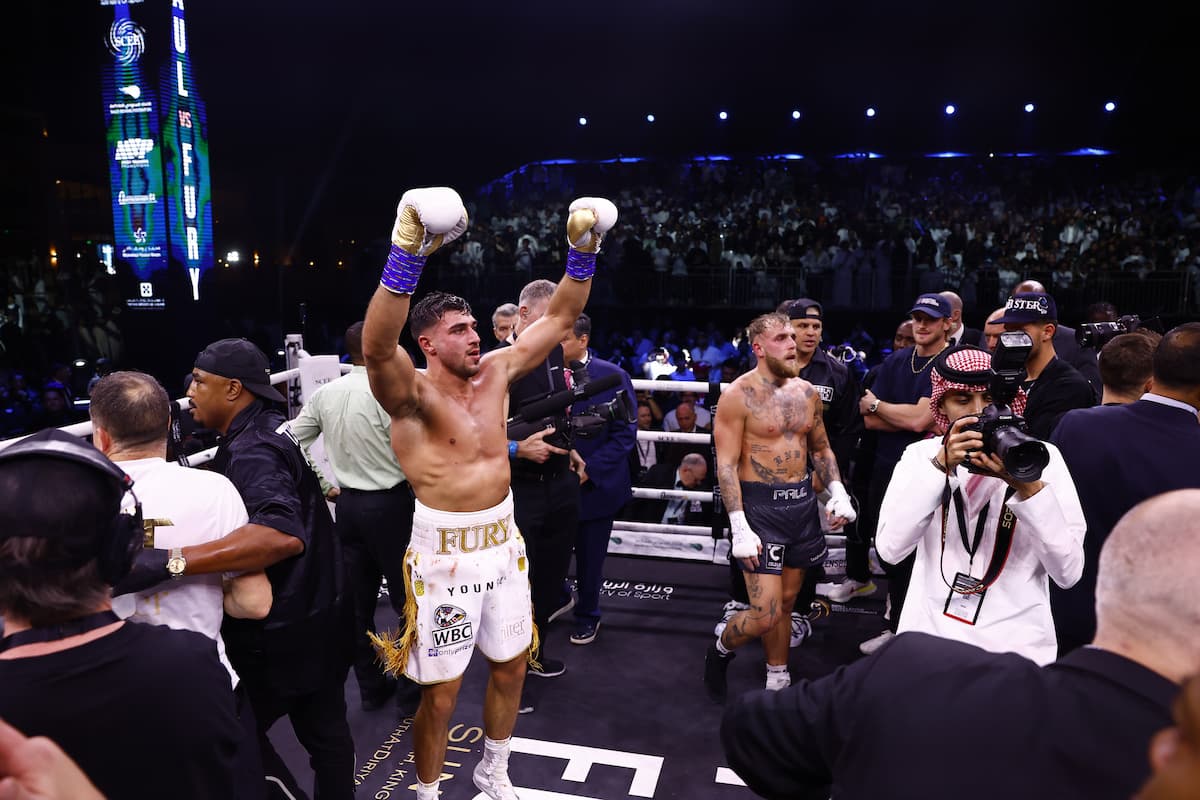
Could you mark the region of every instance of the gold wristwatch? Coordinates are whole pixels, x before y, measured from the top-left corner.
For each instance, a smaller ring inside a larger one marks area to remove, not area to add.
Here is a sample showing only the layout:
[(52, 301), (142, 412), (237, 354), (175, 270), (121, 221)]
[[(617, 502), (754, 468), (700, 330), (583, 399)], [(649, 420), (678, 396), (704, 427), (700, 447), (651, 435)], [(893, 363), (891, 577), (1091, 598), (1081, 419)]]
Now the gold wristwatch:
[(174, 579), (178, 579), (184, 576), (187, 564), (182, 548), (172, 548), (169, 552), (169, 557), (166, 566), (168, 574)]

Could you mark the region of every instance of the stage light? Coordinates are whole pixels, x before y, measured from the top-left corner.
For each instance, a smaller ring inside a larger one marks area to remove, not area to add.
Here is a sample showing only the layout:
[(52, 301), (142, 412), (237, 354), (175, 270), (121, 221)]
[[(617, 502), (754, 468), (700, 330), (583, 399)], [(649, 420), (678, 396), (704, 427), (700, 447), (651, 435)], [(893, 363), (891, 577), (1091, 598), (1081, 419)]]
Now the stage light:
[(949, 104), (945, 106), (944, 112), (947, 116), (951, 116), (955, 114), (957, 109), (953, 104)]
[(868, 107), (865, 113), (868, 118), (874, 118), (876, 115), (876, 109), (873, 107)]
[(1032, 113), (1035, 109), (1035, 105), (1032, 103), (1026, 103), (1023, 110), (1027, 113)]
[(582, 116), (578, 118), (578, 124), (581, 126), (585, 126), (589, 123), (588, 122), (587, 118)]
[(1104, 110), (1109, 113), (1114, 112), (1116, 108), (1116, 104), (1112, 101), (1108, 101), (1104, 106)]
[(651, 114), (647, 114), (646, 119), (647, 123), (654, 123), (655, 121), (655, 115)]
[(728, 113), (725, 111), (720, 111), (718, 115), (718, 118), (723, 121), (727, 120), (728, 118)]
[(236, 250), (232, 250), (227, 253), (225, 259), (230, 263), (238, 263), (240, 260), (240, 253)]
[(801, 112), (798, 110), (793, 110), (791, 115), (793, 120), (799, 120), (801, 117)]

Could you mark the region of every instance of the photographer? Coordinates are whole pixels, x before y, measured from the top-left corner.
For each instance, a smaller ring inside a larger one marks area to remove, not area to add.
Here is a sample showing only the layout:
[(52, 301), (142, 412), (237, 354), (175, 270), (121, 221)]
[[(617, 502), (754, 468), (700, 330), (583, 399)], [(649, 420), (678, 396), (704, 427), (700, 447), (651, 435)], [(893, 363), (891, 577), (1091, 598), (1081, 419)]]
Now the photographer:
[[(580, 485), (585, 478), (583, 460), (571, 450), (551, 444), (547, 439), (556, 432), (554, 428), (546, 428), (519, 441), (510, 440), (509, 447), (515, 520), (525, 540), (530, 567), (530, 580), (535, 623), (541, 635), (539, 652), (533, 653), (528, 675), (553, 678), (567, 671), (564, 662), (546, 657), (546, 628), (551, 619), (573, 606), (573, 598), (563, 598), (563, 586), (569, 569), (571, 553), (579, 517)], [(568, 390), (568, 378), (562, 346), (556, 345), (544, 362), (511, 384), (508, 395), (508, 414), (515, 415), (524, 403)], [(514, 342), (545, 314), (556, 286), (550, 280), (540, 279), (527, 284), (520, 293), (518, 318), (513, 334)], [(524, 700), (521, 708), (529, 708)]]
[(1025, 364), (1027, 376), (1025, 387), (1028, 397), (1026, 417), (1031, 434), (1040, 439), (1048, 439), (1064, 414), (1073, 409), (1092, 407), (1095, 403), (1095, 394), (1090, 383), (1078, 370), (1057, 354), (1058, 313), (1053, 297), (1043, 292), (1026, 292), (1015, 294), (1007, 300), (1004, 315), (995, 321), (1004, 326), (1005, 331), (1022, 331), (1032, 339), (1033, 347)]
[[(581, 487), (579, 519), (575, 537), (576, 574), (578, 582), (578, 599), (574, 609), (575, 625), (569, 641), (582, 646), (595, 640), (601, 617), (599, 603), (605, 557), (615, 515), (632, 496), (629, 460), (636, 438), (636, 424), (625, 417), (607, 419), (603, 426), (586, 436), (578, 435), (575, 444), (589, 467)], [(616, 365), (593, 356), (588, 347), (591, 333), (591, 320), (587, 314), (580, 314), (572, 330), (561, 344), (568, 363), (582, 363), (590, 379), (618, 375), (621, 389), (610, 389), (575, 405), (571, 411), (575, 419), (581, 420), (596, 403), (612, 401), (622, 389), (627, 400), (633, 396), (633, 387), (628, 375)]]
[[(921, 631), (975, 645), (996, 652), (1015, 652), (1042, 664), (1053, 661), (1057, 653), (1054, 626), (1050, 613), (1048, 577), (1063, 586), (1072, 586), (1082, 573), (1084, 521), (1075, 488), (1056, 448), (1046, 447), (1049, 459), (1039, 479), (1017, 481), (980, 431), (972, 429), (996, 392), (992, 360), (984, 350), (963, 346), (936, 358), (932, 370), (931, 408), (937, 429), (947, 435), (908, 445), (883, 499), (875, 545), (881, 558), (894, 564), (916, 551), (916, 561), (897, 631)], [(1012, 399), (1012, 411), (1019, 415), (1026, 403), (1022, 392)]]

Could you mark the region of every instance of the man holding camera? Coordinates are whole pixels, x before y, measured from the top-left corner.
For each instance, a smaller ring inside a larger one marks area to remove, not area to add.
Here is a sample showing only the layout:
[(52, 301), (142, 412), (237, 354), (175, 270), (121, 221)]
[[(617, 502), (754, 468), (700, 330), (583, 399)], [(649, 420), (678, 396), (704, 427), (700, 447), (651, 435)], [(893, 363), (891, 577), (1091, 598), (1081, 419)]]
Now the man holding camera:
[[(578, 600), (574, 608), (575, 625), (569, 641), (583, 646), (595, 640), (601, 617), (599, 603), (605, 557), (615, 515), (632, 497), (629, 458), (636, 440), (636, 424), (626, 416), (604, 414), (605, 421), (601, 427), (580, 434), (575, 443), (581, 456), (589, 466), (581, 486), (579, 520), (575, 535), (575, 553)], [(619, 388), (609, 389), (575, 405), (571, 412), (578, 420), (597, 404), (614, 402), (622, 389), (627, 404), (635, 394), (629, 376), (617, 365), (594, 356), (588, 347), (591, 331), (591, 318), (582, 313), (562, 344), (567, 363), (580, 362), (589, 380), (611, 376), (619, 378)]]
[[(541, 677), (555, 677), (563, 674), (567, 669), (562, 661), (546, 657), (546, 629), (550, 621), (573, 607), (573, 598), (563, 592), (579, 517), (580, 485), (586, 479), (583, 460), (570, 448), (570, 444), (555, 436), (556, 428), (549, 427), (518, 441), (509, 440), (509, 451), (515, 520), (525, 539), (530, 565), (530, 580), (535, 624), (541, 634), (539, 652), (533, 654), (529, 674)], [(561, 344), (557, 344), (540, 364), (510, 385), (508, 395), (508, 414), (517, 415), (523, 404), (567, 391), (571, 380)], [(514, 342), (545, 315), (557, 286), (550, 280), (538, 279), (526, 285), (520, 293), (518, 315), (512, 338)], [(528, 697), (522, 708), (529, 708)]]
[[(1139, 502), (1158, 493), (1182, 488), (1200, 488), (1200, 426), (1196, 417), (1200, 406), (1200, 321), (1180, 325), (1166, 334), (1153, 351), (1153, 388), (1134, 403), (1073, 411), (1065, 416), (1051, 439), (1061, 450), (1072, 476), (1080, 487), (1087, 524), (1085, 568), (1080, 582), (1069, 591), (1052, 591), (1053, 610), (1062, 653), (1088, 643), (1096, 625), (1093, 604), (1098, 556), (1106, 538), (1123, 514)], [(1144, 335), (1135, 333), (1116, 337), (1103, 349), (1104, 354), (1122, 338), (1135, 342)]]
[[(1009, 473), (1017, 468), (1012, 459), (1001, 460), (995, 434), (986, 437), (976, 426), (997, 392), (991, 356), (975, 347), (963, 347), (948, 351), (933, 362), (931, 408), (937, 429), (947, 435), (908, 445), (884, 496), (875, 543), (880, 557), (894, 564), (916, 551), (916, 561), (897, 631), (920, 631), (972, 644), (996, 652), (1015, 652), (1044, 665), (1054, 660), (1057, 652), (1054, 624), (1049, 611), (1049, 578), (1066, 588), (1078, 581), (1083, 569), (1084, 518), (1071, 477), (1057, 448), (1044, 445), (1048, 461), (1039, 475), (1020, 470), (1021, 480)], [(1026, 404), (1022, 391), (1012, 399), (1012, 412), (1019, 416)]]
[(1080, 372), (1065, 360), (1058, 358), (1055, 345), (1055, 334), (1058, 327), (1056, 304), (1051, 296), (1043, 292), (1016, 293), (1007, 300), (1004, 315), (995, 321), (1003, 326), (1006, 331), (1023, 331), (1032, 339), (1033, 347), (1026, 361), (1028, 405), (1026, 411), (1026, 420), (1031, 434), (1040, 439), (1049, 439), (1062, 416), (1072, 409), (1090, 407), (1095, 404), (1095, 394), (1090, 383)]

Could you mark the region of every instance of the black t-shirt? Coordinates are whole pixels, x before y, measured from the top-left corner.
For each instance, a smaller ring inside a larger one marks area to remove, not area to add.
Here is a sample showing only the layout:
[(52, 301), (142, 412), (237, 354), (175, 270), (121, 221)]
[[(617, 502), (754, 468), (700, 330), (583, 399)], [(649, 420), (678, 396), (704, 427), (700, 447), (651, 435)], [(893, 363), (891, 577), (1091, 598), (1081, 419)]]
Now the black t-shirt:
[[(895, 352), (879, 366), (871, 390), (880, 401), (899, 404), (916, 404), (922, 397), (927, 398), (931, 396), (931, 363), (934, 356), (924, 357), (915, 355), (913, 347), (907, 347)], [(894, 467), (908, 445), (923, 438), (926, 434), (907, 431), (878, 431), (875, 455), (876, 469)]]
[(204, 799), (233, 797), (235, 751), (242, 741), (229, 674), (218, 660), (215, 642), (199, 633), (129, 622), (110, 634), (75, 648), (41, 656), (0, 661), (0, 717), (28, 736), (48, 736), (73, 758), (105, 796), (114, 800)]

